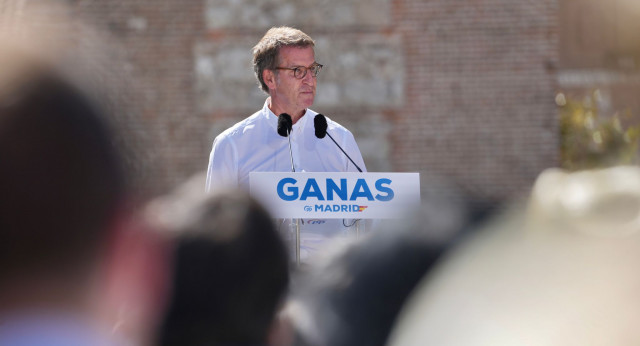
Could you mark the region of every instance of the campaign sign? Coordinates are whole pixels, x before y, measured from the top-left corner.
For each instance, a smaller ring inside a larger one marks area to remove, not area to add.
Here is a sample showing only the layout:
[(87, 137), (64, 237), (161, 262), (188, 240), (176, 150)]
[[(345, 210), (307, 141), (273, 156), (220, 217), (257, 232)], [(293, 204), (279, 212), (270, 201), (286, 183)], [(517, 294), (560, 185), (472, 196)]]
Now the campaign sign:
[(354, 173), (320, 172), (315, 173), (303, 172), (251, 172), (250, 177), (250, 190), (252, 195), (264, 204), (275, 218), (339, 218), (372, 219), (400, 218), (418, 209), (420, 205), (420, 186), (418, 173)]

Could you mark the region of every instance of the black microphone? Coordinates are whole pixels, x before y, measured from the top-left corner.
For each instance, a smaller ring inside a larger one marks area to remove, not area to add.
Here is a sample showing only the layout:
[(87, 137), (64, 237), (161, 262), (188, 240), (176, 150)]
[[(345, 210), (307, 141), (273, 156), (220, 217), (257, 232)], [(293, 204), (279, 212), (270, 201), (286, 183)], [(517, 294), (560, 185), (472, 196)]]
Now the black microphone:
[(315, 133), (316, 137), (321, 139), (328, 135), (329, 137), (335, 144), (346, 156), (351, 162), (358, 170), (359, 172), (363, 172), (360, 168), (343, 149), (327, 131), (327, 127), (328, 127), (325, 115), (317, 114), (314, 118), (314, 123)]
[(314, 117), (314, 121), (315, 135), (316, 137), (321, 139), (325, 137), (327, 133), (327, 127), (328, 127), (326, 119), (322, 114), (319, 114)]
[(288, 137), (289, 134), (292, 130), (292, 121), (291, 116), (286, 113), (283, 113), (278, 116), (277, 131), (278, 134), (284, 137)]
[(292, 130), (292, 121), (291, 116), (286, 113), (283, 113), (278, 116), (277, 133), (282, 136), (288, 138), (290, 155), (291, 161), (292, 172), (295, 172), (295, 168), (293, 159), (290, 134)]

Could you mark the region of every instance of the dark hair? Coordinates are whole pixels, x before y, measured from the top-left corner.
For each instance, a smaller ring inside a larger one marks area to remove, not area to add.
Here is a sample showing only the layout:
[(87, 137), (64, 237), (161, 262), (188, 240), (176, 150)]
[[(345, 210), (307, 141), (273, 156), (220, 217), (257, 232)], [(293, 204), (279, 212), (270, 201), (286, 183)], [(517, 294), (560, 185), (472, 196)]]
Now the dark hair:
[[(303, 278), (293, 299), (301, 316), (291, 315), (295, 328), (295, 345), (314, 346), (326, 345), (345, 346), (353, 345), (384, 346), (397, 317), (405, 302), (414, 288), (436, 263), (447, 246), (430, 242), (418, 232), (397, 231), (386, 233), (375, 233), (348, 246)], [(299, 324), (299, 320), (307, 320), (307, 325)]]
[(260, 344), (266, 341), (268, 331), (288, 284), (288, 259), (284, 244), (276, 230), (268, 213), (255, 201), (240, 191), (211, 196), (194, 204), (182, 204), (192, 213), (186, 222), (179, 222), (172, 232), (178, 232), (175, 252), (173, 290), (167, 314), (160, 333), (160, 345), (209, 345), (232, 343)]
[(97, 248), (107, 240), (107, 231), (125, 192), (125, 179), (119, 155), (111, 140), (111, 135), (100, 110), (78, 89), (60, 75), (39, 65), (25, 69), (28, 73), (17, 78), (0, 78), (0, 282), (12, 275), (36, 275), (43, 272), (72, 272), (91, 264), (97, 256)]

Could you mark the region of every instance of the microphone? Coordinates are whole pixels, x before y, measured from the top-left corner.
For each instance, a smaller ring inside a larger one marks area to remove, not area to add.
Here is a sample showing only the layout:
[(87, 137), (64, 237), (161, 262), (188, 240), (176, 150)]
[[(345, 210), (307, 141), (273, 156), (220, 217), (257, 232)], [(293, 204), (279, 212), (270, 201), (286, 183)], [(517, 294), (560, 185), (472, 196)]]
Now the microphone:
[(290, 134), (292, 130), (292, 121), (291, 116), (286, 113), (283, 113), (278, 116), (277, 133), (282, 136), (288, 138), (291, 163), (292, 172), (295, 172), (295, 168), (293, 158), (292, 151)]
[(360, 168), (343, 149), (327, 131), (327, 127), (328, 127), (325, 115), (317, 114), (314, 118), (314, 123), (315, 133), (316, 137), (321, 139), (328, 135), (329, 137), (335, 144), (346, 156), (350, 161), (357, 169), (359, 172), (363, 172)]
[(284, 137), (288, 137), (289, 134), (292, 130), (292, 121), (291, 116), (286, 113), (283, 113), (278, 116), (277, 131), (278, 134)]
[(319, 114), (314, 117), (314, 121), (315, 135), (316, 137), (321, 139), (325, 137), (327, 133), (327, 127), (328, 127), (326, 119), (322, 114)]

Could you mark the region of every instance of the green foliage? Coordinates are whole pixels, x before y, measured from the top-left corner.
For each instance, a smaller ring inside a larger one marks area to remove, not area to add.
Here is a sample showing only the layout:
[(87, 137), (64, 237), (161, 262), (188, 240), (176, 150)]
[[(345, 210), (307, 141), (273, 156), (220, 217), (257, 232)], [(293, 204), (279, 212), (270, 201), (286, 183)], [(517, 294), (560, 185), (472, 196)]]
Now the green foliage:
[[(617, 113), (611, 116), (605, 117), (601, 116), (598, 106), (599, 93), (597, 89), (591, 96), (579, 101), (567, 98), (561, 93), (556, 96), (556, 102), (560, 108), (561, 154), (561, 166), (568, 170), (576, 170), (602, 168), (619, 165), (635, 164), (637, 160), (638, 141), (640, 137), (640, 124), (635, 124), (624, 126), (621, 121), (621, 116)], [(632, 119), (630, 111), (625, 111), (622, 115), (622, 119), (628, 122)]]

